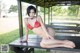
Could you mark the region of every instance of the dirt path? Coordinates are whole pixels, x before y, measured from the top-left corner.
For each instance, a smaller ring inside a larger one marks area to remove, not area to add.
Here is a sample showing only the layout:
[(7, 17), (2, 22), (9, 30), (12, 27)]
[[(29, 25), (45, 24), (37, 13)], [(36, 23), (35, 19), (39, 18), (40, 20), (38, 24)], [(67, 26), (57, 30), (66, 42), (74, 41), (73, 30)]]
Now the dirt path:
[(10, 18), (0, 18), (0, 34), (2, 34), (8, 32), (9, 32), (18, 28), (19, 28), (18, 22), (18, 18), (16, 17), (10, 17), (12, 18), (8, 17)]

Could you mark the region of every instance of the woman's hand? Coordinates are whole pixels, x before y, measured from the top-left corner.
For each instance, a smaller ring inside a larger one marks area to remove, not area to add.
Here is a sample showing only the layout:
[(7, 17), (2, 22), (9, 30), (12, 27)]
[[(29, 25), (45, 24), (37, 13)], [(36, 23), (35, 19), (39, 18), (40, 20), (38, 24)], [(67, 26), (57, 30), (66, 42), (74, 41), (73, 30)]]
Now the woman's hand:
[(22, 40), (19, 42), (23, 43), (27, 43), (29, 41), (25, 40)]
[(20, 41), (22, 43), (27, 43), (28, 41), (28, 39), (25, 39), (21, 38)]
[(51, 35), (47, 35), (43, 38), (50, 39), (54, 39)]

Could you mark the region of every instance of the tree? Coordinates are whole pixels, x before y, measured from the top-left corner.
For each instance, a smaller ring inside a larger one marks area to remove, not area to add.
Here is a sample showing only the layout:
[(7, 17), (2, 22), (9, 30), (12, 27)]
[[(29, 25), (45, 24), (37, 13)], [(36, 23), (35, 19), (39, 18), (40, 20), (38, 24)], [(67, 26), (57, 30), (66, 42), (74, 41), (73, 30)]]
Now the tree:
[(12, 12), (17, 12), (18, 8), (18, 6), (16, 5), (11, 5), (9, 9), (9, 13)]
[[(44, 8), (42, 7), (40, 7), (40, 10), (43, 14), (44, 12)], [(48, 8), (45, 8), (45, 14), (48, 14)]]
[(54, 6), (53, 5), (52, 10), (54, 13), (54, 15), (59, 15), (62, 11), (61, 6)]
[(68, 15), (73, 16), (78, 16), (79, 9), (79, 5), (74, 5), (69, 7), (68, 6), (69, 13), (68, 11)]
[(1, 16), (1, 0), (0, 1), (0, 18)]
[(0, 18), (2, 14), (2, 12), (6, 13), (7, 9), (6, 11), (6, 4), (1, 0), (0, 1)]

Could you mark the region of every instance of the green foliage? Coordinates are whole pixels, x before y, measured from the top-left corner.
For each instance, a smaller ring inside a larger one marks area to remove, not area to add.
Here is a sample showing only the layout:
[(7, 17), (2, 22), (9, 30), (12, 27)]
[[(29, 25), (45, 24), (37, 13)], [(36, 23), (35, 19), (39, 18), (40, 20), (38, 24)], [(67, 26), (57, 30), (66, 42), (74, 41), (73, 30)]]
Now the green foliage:
[(69, 6), (68, 8), (69, 12), (68, 13), (69, 16), (77, 16), (78, 15), (79, 7), (78, 5), (72, 5), (74, 6)]
[(9, 13), (12, 12), (16, 12), (18, 10), (18, 6), (12, 5), (11, 5), (9, 9)]
[[(40, 10), (43, 14), (44, 12), (44, 8), (42, 7), (40, 7)], [(48, 8), (45, 8), (45, 14), (48, 14)]]
[(62, 10), (61, 7), (62, 6), (54, 6), (53, 5), (52, 10), (54, 13), (54, 15), (56, 15), (60, 14)]
[(15, 52), (11, 50), (10, 49), (8, 53), (15, 53)]
[[(53, 13), (54, 12), (56, 13), (54, 15), (60, 14), (61, 12), (61, 6), (53, 6), (52, 9)], [(40, 10), (43, 14), (44, 12), (44, 8), (42, 7), (41, 6)], [(48, 8), (45, 8), (45, 14), (48, 14)], [(50, 10), (49, 12), (51, 12)]]
[[(70, 15), (68, 16), (78, 16), (80, 11), (79, 12), (80, 6), (78, 5), (74, 5), (70, 6), (53, 6), (52, 9), (52, 14), (58, 16), (58, 15), (62, 16), (66, 15), (66, 16)], [(43, 14), (44, 12), (44, 8), (41, 7), (40, 10)], [(45, 8), (45, 14), (48, 14), (48, 8)]]

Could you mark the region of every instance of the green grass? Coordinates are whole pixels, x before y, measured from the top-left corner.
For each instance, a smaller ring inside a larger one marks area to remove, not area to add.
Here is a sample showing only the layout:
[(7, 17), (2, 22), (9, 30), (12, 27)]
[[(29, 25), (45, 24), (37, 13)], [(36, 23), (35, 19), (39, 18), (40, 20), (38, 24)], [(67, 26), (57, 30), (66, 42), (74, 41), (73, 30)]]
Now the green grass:
[[(34, 53), (49, 53), (51, 52), (46, 52), (48, 51), (37, 49), (39, 50), (35, 50)], [(15, 52), (10, 50), (9, 53), (15, 53)], [(27, 52), (26, 51), (26, 53), (27, 53)]]
[[(3, 44), (8, 44), (18, 38), (19, 38), (19, 29), (17, 29), (15, 30), (4, 34), (0, 34), (0, 45)], [(13, 51), (9, 50), (9, 53), (15, 53)]]
[[(18, 37), (19, 39), (19, 29), (17, 29), (15, 30), (4, 34), (0, 34), (0, 45), (3, 44), (8, 44), (13, 41), (17, 39)], [(42, 50), (36, 50), (35, 53), (40, 53), (42, 52), (40, 51)], [(16, 53), (13, 51), (9, 50), (9, 52), (7, 53)], [(33, 34), (33, 32), (29, 30), (29, 34)], [(25, 34), (25, 27), (23, 30), (23, 34)], [(46, 51), (42, 51), (43, 52), (44, 52)]]
[[(4, 34), (0, 34), (0, 44), (7, 44), (20, 37), (19, 34), (19, 29), (17, 29), (15, 30)], [(33, 32), (29, 30), (29, 34), (33, 34)], [(23, 34), (25, 34), (25, 27), (23, 30)]]
[(17, 28), (16, 30), (3, 34), (0, 35), (0, 44), (7, 44), (11, 42), (19, 37), (19, 30)]

